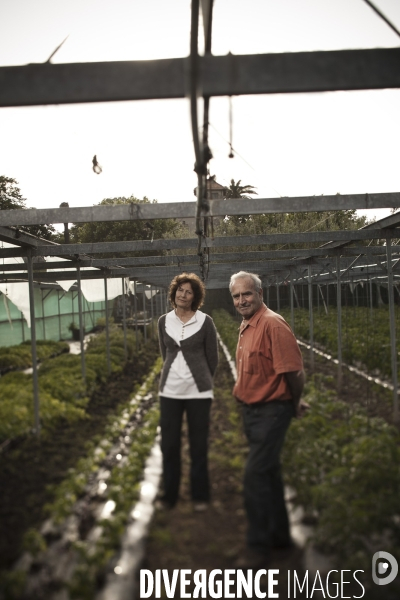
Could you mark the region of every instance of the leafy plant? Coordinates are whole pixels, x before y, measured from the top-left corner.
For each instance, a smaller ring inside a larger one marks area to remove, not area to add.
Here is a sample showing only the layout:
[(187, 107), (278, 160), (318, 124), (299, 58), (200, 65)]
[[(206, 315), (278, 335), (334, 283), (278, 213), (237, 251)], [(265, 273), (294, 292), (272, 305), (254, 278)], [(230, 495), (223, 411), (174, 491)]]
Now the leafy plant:
[[(369, 568), (371, 554), (383, 547), (400, 559), (400, 520), (398, 514), (398, 500), (400, 493), (400, 435), (398, 430), (383, 419), (369, 417), (365, 409), (355, 402), (348, 404), (338, 399), (336, 394), (328, 386), (328, 378), (316, 374), (307, 382), (304, 392), (304, 398), (312, 407), (304, 418), (293, 421), (286, 438), (282, 456), (286, 484), (295, 491), (295, 502), (303, 507), (307, 516), (312, 516), (316, 521), (313, 540), (324, 550), (340, 556), (349, 569)], [(213, 317), (222, 339), (232, 354), (235, 350), (237, 337), (237, 323), (226, 310), (213, 311)], [(320, 340), (324, 336), (328, 343), (332, 339), (328, 319), (321, 319)], [(308, 325), (305, 311), (298, 311), (297, 318), (301, 315), (300, 327), (295, 330), (306, 337)], [(233, 439), (230, 431), (218, 441), (222, 444)], [(356, 338), (357, 320), (352, 326), (352, 337)], [(240, 465), (239, 455), (233, 461)], [(376, 315), (376, 322), (381, 318)]]

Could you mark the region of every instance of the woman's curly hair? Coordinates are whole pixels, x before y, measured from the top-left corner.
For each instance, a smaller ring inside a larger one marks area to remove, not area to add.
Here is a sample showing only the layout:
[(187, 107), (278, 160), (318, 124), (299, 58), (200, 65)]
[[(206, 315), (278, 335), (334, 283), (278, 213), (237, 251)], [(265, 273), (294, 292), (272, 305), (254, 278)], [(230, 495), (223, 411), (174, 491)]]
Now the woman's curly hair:
[(191, 308), (194, 312), (203, 305), (206, 293), (204, 284), (201, 280), (196, 274), (192, 273), (185, 273), (175, 276), (171, 282), (169, 288), (168, 297), (171, 304), (175, 309), (176, 307), (175, 298), (177, 290), (179, 286), (185, 283), (189, 283), (191, 285), (194, 296)]

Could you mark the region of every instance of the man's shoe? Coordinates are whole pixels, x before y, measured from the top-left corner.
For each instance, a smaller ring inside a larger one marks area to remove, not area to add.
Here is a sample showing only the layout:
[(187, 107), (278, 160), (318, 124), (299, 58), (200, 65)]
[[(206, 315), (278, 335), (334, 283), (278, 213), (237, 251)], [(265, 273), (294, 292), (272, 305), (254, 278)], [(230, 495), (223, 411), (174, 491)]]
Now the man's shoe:
[(249, 569), (257, 570), (263, 568), (267, 568), (270, 561), (270, 554), (267, 552), (263, 552), (251, 548), (247, 548), (245, 552), (235, 561), (234, 565), (236, 569), (246, 570)]

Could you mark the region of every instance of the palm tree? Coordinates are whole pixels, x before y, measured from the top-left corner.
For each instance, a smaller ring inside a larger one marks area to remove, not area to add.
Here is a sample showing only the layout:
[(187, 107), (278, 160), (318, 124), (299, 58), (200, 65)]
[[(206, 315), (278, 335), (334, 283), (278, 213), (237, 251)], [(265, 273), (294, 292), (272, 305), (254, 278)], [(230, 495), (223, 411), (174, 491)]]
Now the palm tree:
[(250, 185), (241, 185), (241, 180), (239, 180), (235, 183), (234, 179), (231, 179), (230, 186), (225, 189), (225, 198), (239, 198), (250, 199), (250, 196), (247, 194), (258, 194), (255, 190), (254, 186)]

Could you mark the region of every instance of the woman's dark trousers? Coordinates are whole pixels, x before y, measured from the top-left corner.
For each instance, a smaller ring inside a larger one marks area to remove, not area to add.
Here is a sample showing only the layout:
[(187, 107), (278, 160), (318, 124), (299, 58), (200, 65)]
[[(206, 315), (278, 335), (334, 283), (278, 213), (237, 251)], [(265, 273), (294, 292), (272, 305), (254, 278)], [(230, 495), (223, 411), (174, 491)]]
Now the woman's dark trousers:
[(280, 455), (286, 433), (293, 415), (293, 404), (289, 401), (273, 401), (254, 405), (244, 405), (243, 410), (243, 416), (245, 431), (250, 447), (245, 470), (244, 489), (245, 507), (248, 519), (248, 529), (247, 540), (248, 546), (260, 552), (267, 553), (274, 546), (284, 546), (290, 544), (290, 533), (288, 517), (284, 497), (284, 490), (281, 474)]
[(160, 396), (161, 416), (161, 448), (163, 456), (163, 476), (164, 494), (163, 498), (170, 506), (174, 506), (178, 500), (181, 472), (181, 434), (183, 414), (186, 410), (188, 426), (191, 463), (190, 474), (191, 498), (196, 502), (208, 502), (210, 497), (208, 470), (208, 441), (211, 398), (195, 398), (187, 400), (181, 400)]

